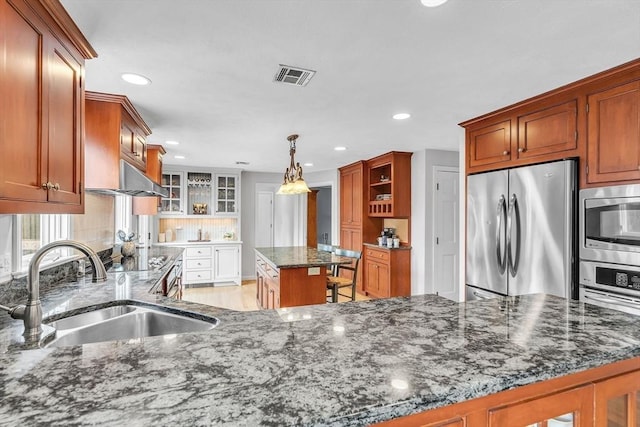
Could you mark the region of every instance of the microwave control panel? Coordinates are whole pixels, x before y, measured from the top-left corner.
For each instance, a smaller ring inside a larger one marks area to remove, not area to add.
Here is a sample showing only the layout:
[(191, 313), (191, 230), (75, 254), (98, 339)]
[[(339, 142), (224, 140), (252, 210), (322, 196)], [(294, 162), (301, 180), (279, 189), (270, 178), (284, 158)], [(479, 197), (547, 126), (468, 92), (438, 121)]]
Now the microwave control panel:
[(600, 267), (596, 267), (596, 283), (599, 284), (623, 288), (629, 289), (640, 290), (640, 271), (632, 271)]

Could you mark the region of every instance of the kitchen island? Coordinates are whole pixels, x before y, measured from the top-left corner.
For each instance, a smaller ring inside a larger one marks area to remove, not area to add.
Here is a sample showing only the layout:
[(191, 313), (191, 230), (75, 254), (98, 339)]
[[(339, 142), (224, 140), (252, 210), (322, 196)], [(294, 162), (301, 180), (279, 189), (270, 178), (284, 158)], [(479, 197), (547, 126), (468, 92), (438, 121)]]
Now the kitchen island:
[[(421, 413), (454, 420), (467, 416), (454, 408), (497, 396), (501, 406), (513, 401), (524, 402), (531, 391), (547, 395), (566, 390), (568, 378), (575, 384), (591, 383), (593, 379), (640, 371), (640, 333), (637, 316), (541, 294), (460, 304), (432, 295), (244, 312), (238, 312), (166, 298), (147, 293), (163, 271), (110, 273), (108, 283), (96, 284), (84, 279), (41, 294), (45, 315), (116, 300), (135, 300), (174, 307), (217, 317), (221, 323), (211, 331), (47, 349), (25, 350), (19, 346), (22, 323), (5, 316), (0, 317), (0, 380), (3, 384), (0, 412), (1, 425), (193, 425), (362, 426)], [(475, 407), (476, 415), (467, 425), (484, 425), (491, 416)], [(399, 419), (399, 425), (409, 425), (410, 419)], [(557, 397), (560, 402), (575, 402)]]
[(323, 252), (310, 247), (301, 246), (299, 247), (272, 247), (256, 248), (256, 265), (257, 287), (256, 299), (259, 307), (271, 309), (314, 304), (321, 304), (326, 302), (327, 286), (326, 288), (327, 267), (339, 264), (351, 264), (352, 259), (334, 255), (329, 252)]

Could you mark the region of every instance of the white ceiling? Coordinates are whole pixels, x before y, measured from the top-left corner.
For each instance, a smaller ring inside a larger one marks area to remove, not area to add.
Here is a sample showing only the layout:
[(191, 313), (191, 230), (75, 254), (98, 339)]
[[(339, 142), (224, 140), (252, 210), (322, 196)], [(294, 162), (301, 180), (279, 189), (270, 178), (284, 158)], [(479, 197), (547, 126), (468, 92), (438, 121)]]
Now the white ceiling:
[[(315, 163), (306, 172), (330, 169), (392, 150), (415, 151), (427, 148), (457, 150), (461, 133), (457, 123), (640, 57), (640, 0), (451, 0), (438, 8), (426, 8), (417, 0), (62, 0), (63, 4), (100, 56), (86, 63), (86, 89), (127, 95), (153, 130), (149, 142), (163, 145), (169, 150), (164, 163), (217, 167), (236, 167), (235, 161), (251, 162), (244, 170), (282, 172), (288, 164), (288, 134), (300, 133), (296, 161)], [(318, 71), (306, 88), (277, 84), (272, 81), (280, 63)], [(147, 76), (154, 82), (148, 87), (133, 86), (119, 79), (122, 72), (136, 72)], [(394, 121), (390, 116), (399, 111), (412, 113), (410, 120)], [(164, 145), (166, 140), (180, 140), (178, 147)], [(332, 150), (338, 144), (349, 148), (343, 153)], [(185, 161), (173, 158), (177, 154), (186, 156)]]

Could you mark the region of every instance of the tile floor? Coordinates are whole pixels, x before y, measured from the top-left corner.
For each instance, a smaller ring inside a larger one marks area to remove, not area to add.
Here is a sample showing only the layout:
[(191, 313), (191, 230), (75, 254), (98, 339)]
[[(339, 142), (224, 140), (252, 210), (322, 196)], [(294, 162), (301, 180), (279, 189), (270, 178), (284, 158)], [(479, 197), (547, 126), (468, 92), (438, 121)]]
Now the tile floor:
[[(250, 311), (259, 309), (256, 302), (256, 281), (247, 281), (241, 286), (228, 286), (208, 287), (186, 288), (183, 293), (183, 300), (235, 310), (240, 311)], [(363, 294), (356, 293), (356, 300), (358, 301), (371, 299)], [(343, 297), (339, 297), (339, 302), (345, 302), (350, 299)]]

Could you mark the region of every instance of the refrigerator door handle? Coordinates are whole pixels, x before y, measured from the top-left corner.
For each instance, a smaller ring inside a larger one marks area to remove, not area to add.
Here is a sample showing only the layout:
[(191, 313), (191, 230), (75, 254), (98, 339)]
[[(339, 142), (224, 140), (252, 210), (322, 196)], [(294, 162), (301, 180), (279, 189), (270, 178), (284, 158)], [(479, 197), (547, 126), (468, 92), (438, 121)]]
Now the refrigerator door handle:
[(507, 257), (506, 248), (503, 250), (501, 246), (501, 238), (504, 234), (502, 233), (503, 225), (507, 218), (506, 201), (504, 195), (501, 195), (497, 207), (497, 224), (495, 237), (496, 245), (496, 253), (498, 268), (500, 275), (504, 274), (507, 266)]
[[(518, 269), (520, 255), (521, 239), (521, 234), (520, 215), (518, 203), (516, 195), (514, 193), (509, 201), (509, 205), (507, 221), (507, 253), (508, 265), (512, 278), (516, 276)], [(516, 252), (514, 256), (512, 256), (512, 235), (514, 224), (513, 226), (515, 215), (515, 228), (517, 241), (515, 247)]]

